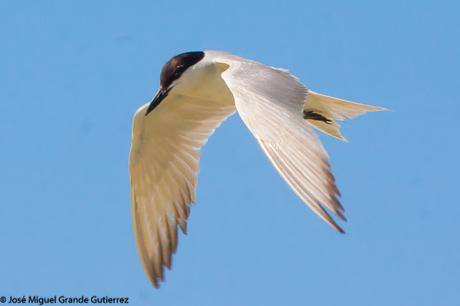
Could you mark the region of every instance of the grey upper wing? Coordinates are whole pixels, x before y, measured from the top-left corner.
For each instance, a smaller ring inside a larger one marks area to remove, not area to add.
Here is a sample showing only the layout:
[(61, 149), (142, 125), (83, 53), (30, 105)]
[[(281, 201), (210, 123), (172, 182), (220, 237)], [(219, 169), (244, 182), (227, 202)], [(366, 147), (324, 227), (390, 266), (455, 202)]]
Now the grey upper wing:
[(263, 150), (279, 173), (299, 197), (317, 214), (330, 225), (340, 232), (343, 232), (342, 228), (332, 219), (325, 209), (326, 207), (344, 221), (343, 208), (338, 199), (340, 195), (330, 168), (327, 154), (317, 137), (303, 116), (303, 108), (308, 90), (285, 70), (269, 67), (252, 61), (224, 56), (216, 56), (215, 61), (228, 64), (230, 68), (223, 73), (222, 77), (232, 92), (237, 110), (243, 121), (253, 134)]

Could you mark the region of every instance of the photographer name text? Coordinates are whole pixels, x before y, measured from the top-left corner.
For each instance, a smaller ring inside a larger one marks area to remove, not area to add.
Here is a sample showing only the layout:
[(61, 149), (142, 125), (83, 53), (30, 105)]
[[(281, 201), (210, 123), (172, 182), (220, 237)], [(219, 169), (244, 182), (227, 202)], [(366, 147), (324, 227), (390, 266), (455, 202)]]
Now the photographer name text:
[(63, 295), (59, 296), (56, 295), (52, 296), (22, 295), (24, 296), (0, 296), (0, 303), (17, 304), (35, 304), (39, 305), (56, 304), (128, 304), (130, 298), (126, 297), (96, 296), (84, 296), (84, 295), (76, 297)]

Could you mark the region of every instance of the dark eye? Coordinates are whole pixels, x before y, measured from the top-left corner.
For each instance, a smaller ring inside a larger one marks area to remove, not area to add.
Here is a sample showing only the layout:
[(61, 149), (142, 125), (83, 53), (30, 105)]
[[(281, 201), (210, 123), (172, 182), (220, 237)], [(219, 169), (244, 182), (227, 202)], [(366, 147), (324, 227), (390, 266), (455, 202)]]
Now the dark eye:
[(184, 70), (185, 67), (182, 65), (180, 65), (176, 67), (174, 74), (177, 78), (179, 76), (184, 72), (185, 68)]

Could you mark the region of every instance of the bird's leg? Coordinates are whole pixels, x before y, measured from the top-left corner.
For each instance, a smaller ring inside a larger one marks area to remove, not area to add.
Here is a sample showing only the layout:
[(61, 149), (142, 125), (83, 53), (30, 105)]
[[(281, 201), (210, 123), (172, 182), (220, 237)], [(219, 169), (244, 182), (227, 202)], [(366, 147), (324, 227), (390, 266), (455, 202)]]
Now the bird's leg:
[(321, 121), (328, 124), (332, 123), (332, 120), (331, 120), (316, 112), (312, 111), (305, 111), (304, 109), (303, 114), (303, 118), (306, 119)]

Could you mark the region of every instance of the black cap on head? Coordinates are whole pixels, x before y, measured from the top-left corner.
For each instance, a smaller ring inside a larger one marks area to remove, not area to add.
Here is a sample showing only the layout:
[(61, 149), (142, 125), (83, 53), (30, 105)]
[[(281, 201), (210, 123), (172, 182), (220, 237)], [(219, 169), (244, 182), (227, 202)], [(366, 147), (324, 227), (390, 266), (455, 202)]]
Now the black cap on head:
[(163, 67), (161, 72), (160, 81), (160, 89), (167, 90), (170, 85), (177, 79), (191, 66), (199, 62), (204, 56), (204, 52), (197, 51), (195, 52), (188, 52), (177, 55), (170, 59)]
[(196, 51), (192, 52), (188, 52), (177, 55), (172, 58), (163, 66), (160, 77), (160, 88), (158, 92), (150, 104), (147, 110), (146, 115), (148, 115), (155, 107), (159, 105), (162, 100), (167, 96), (170, 89), (171, 84), (181, 76), (187, 69), (200, 61), (205, 56), (204, 52), (200, 51)]

